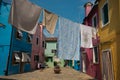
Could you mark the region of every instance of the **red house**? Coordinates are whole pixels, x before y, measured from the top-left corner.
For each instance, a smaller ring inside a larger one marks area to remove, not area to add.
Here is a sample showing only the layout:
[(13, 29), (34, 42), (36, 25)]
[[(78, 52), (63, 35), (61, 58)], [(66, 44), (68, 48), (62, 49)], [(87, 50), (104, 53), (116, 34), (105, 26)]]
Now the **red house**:
[(37, 68), (38, 62), (44, 62), (44, 55), (45, 43), (45, 39), (43, 33), (43, 28), (42, 24), (39, 24), (36, 30), (36, 32), (33, 36), (32, 43), (32, 49), (31, 62), (31, 66), (32, 70), (38, 69)]
[[(81, 48), (81, 52), (82, 58), (81, 56), (82, 62), (82, 71), (95, 78), (99, 80), (101, 80), (101, 75), (100, 64), (100, 60), (99, 45), (99, 36), (95, 35), (93, 38), (93, 48)], [(94, 5), (90, 2), (89, 2), (84, 5), (85, 9), (85, 17), (83, 23), (85, 25), (91, 26), (95, 28), (97, 32), (99, 26), (98, 25), (99, 20), (98, 17), (99, 19), (98, 10), (98, 5), (97, 0), (96, 1)]]

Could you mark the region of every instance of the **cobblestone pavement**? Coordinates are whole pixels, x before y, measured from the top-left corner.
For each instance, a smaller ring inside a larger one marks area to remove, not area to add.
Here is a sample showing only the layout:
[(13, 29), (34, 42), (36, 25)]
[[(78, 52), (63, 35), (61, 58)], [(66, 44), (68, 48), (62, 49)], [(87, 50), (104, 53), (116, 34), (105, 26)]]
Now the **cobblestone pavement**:
[(59, 74), (55, 74), (53, 68), (47, 68), (42, 71), (38, 70), (37, 70), (30, 72), (20, 74), (16, 74), (7, 76), (0, 76), (0, 80), (95, 80), (93, 78), (81, 72), (79, 72), (75, 70), (68, 67), (64, 68), (61, 68), (61, 73)]

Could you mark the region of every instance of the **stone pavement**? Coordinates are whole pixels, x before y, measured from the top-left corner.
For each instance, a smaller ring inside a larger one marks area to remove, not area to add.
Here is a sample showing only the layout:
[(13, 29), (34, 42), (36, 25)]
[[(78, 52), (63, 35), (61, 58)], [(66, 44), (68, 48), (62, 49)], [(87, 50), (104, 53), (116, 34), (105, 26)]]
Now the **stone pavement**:
[(37, 70), (30, 72), (20, 74), (16, 74), (7, 76), (0, 76), (0, 80), (95, 80), (93, 78), (81, 72), (79, 72), (71, 68), (67, 67), (65, 68), (61, 68), (61, 73), (59, 74), (55, 74), (53, 68), (47, 68), (42, 71), (38, 70)]

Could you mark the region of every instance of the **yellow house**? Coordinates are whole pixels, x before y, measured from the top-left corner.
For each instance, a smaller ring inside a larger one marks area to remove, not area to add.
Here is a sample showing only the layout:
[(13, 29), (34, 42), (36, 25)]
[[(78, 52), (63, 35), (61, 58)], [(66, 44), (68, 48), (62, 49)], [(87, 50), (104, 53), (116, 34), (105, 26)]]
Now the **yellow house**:
[(104, 80), (120, 80), (120, 0), (98, 0), (99, 8), (99, 28), (98, 32), (99, 30), (100, 42), (100, 52), (101, 62), (102, 78)]

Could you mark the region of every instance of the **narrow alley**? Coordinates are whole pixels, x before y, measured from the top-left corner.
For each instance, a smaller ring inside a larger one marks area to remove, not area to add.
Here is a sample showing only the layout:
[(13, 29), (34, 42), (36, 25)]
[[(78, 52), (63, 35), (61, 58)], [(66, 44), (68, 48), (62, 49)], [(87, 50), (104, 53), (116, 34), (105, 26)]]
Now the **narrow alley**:
[[(120, 0), (0, 0), (0, 80), (120, 80)], [(39, 69), (44, 69), (42, 71)], [(54, 72), (57, 71), (57, 73)]]
[(37, 70), (30, 72), (19, 74), (15, 74), (7, 76), (0, 76), (0, 80), (94, 80), (94, 79), (86, 74), (85, 74), (81, 72), (79, 72), (69, 67), (65, 67), (67, 68), (61, 68), (61, 73), (59, 74), (55, 74), (53, 68), (47, 68), (42, 71), (38, 70)]

